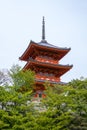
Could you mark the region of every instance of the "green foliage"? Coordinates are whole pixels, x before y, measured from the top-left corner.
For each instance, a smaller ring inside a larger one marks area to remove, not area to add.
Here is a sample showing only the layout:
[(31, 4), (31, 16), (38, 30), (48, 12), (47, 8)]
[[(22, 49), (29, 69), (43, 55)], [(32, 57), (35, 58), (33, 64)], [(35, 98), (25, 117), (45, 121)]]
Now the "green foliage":
[[(83, 79), (85, 80), (74, 80), (70, 83), (68, 84), (70, 85), (60, 86), (54, 86), (54, 88), (50, 88), (50, 86), (47, 91), (47, 97), (45, 101), (44, 99), (44, 105), (45, 103), (47, 107), (51, 114), (54, 114), (52, 115), (53, 117), (53, 121), (55, 117), (55, 119), (57, 127), (56, 128), (56, 125), (54, 129), (63, 130), (63, 129), (70, 130), (74, 129), (77, 130), (83, 130), (87, 129), (87, 123), (86, 125), (87, 119), (87, 79)], [(54, 124), (55, 126), (55, 123)]]
[(12, 79), (13, 85), (14, 86), (16, 90), (18, 90), (22, 91), (23, 89), (23, 93), (25, 91), (31, 90), (29, 89), (32, 89), (34, 82), (34, 72), (30, 71), (32, 70), (27, 70), (23, 71), (20, 66), (16, 65), (13, 65), (11, 69), (10, 70), (9, 75), (10, 75)]
[[(36, 104), (32, 102), (32, 95), (33, 97), (32, 89), (34, 82), (34, 73), (30, 71), (27, 71), (23, 72), (19, 66), (17, 66), (12, 68), (12, 70), (10, 70), (10, 74), (12, 78), (12, 86), (1, 86), (0, 89), (0, 129), (3, 130), (87, 130), (87, 79), (79, 80), (74, 80), (68, 84), (66, 85), (57, 85), (53, 86), (53, 87), (46, 83), (46, 89), (45, 93), (47, 94), (46, 98), (42, 99), (40, 103), (38, 103), (38, 109), (36, 109)], [(42, 107), (44, 109), (39, 109)]]

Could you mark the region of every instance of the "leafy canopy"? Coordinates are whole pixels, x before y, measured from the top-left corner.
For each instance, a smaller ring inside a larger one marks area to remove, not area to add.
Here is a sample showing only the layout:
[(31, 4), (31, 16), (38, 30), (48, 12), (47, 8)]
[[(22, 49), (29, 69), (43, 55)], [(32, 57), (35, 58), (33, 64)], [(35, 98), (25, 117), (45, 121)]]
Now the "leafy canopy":
[[(50, 84), (45, 84), (47, 89), (45, 90), (46, 96), (47, 94), (46, 98), (42, 99), (40, 103), (36, 104), (32, 102), (33, 92), (34, 77), (34, 73), (29, 70), (30, 71), (22, 71), (20, 67), (18, 66), (13, 66), (9, 72), (9, 76), (11, 76), (11, 80), (12, 84), (10, 85), (1, 86), (0, 89), (0, 129), (3, 130), (87, 130), (87, 79), (82, 79), (78, 80), (78, 79), (71, 81), (69, 84), (61, 86), (62, 85), (56, 85), (52, 87), (51, 88)], [(44, 107), (43, 111), (39, 109), (40, 107)], [(36, 108), (37, 104), (38, 106), (38, 111)]]

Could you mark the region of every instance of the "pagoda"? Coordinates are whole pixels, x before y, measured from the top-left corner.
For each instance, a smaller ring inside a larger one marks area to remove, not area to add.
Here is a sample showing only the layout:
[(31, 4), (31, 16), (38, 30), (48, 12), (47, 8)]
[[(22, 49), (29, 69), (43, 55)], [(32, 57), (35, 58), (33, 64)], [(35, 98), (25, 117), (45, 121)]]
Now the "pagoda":
[(72, 65), (63, 65), (59, 64), (59, 61), (72, 49), (70, 48), (63, 48), (55, 46), (49, 43), (45, 40), (45, 23), (44, 18), (43, 16), (42, 27), (42, 38), (41, 42), (36, 43), (38, 42), (30, 41), (30, 42), (27, 48), (20, 58), (19, 59), (27, 62), (23, 68), (25, 70), (29, 70), (29, 69), (35, 72), (35, 84), (34, 89), (36, 98), (37, 97), (43, 97), (45, 96), (44, 91), (45, 89), (44, 84), (47, 80), (50, 84), (63, 84), (63, 81), (62, 83), (60, 77), (72, 68)]

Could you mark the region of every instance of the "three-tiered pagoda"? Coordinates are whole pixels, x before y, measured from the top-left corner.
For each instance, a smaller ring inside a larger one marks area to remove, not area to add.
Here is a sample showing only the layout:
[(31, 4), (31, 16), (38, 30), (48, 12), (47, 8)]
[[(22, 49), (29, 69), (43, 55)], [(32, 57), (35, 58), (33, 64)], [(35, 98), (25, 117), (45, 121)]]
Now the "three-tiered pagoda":
[(34, 91), (36, 92), (35, 96), (37, 97), (38, 96), (45, 96), (43, 90), (44, 92), (45, 88), (43, 84), (47, 81), (52, 84), (62, 84), (61, 79), (60, 81), (60, 77), (72, 68), (72, 65), (63, 65), (59, 64), (60, 59), (62, 59), (70, 50), (70, 48), (61, 48), (53, 45), (49, 43), (45, 40), (45, 23), (44, 18), (43, 16), (42, 27), (42, 38), (41, 42), (35, 43), (37, 42), (31, 41), (30, 42), (30, 43), (26, 50), (25, 51), (19, 59), (27, 62), (23, 69), (26, 70), (30, 69), (31, 70), (35, 72), (35, 84)]

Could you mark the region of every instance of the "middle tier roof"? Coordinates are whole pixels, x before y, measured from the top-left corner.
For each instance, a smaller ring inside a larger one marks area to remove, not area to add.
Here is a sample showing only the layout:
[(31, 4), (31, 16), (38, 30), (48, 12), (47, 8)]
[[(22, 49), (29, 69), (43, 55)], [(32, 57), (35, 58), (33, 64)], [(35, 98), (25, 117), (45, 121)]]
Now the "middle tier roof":
[(65, 65), (57, 64), (53, 64), (42, 62), (41, 62), (34, 60), (30, 60), (32, 61), (28, 61), (26, 65), (25, 65), (23, 69), (26, 70), (26, 69), (30, 69), (36, 71), (37, 71), (41, 68), (43, 68), (43, 72), (45, 70), (46, 71), (47, 70), (52, 71), (53, 69), (53, 72), (57, 72), (58, 70), (58, 75), (61, 76), (68, 71), (74, 66), (72, 65)]

